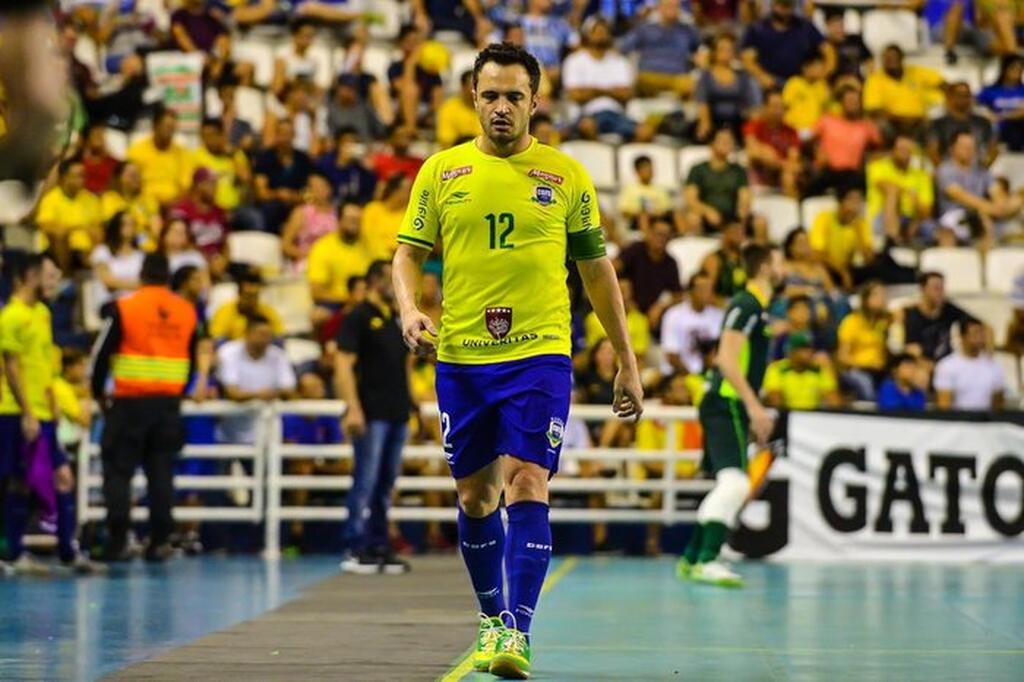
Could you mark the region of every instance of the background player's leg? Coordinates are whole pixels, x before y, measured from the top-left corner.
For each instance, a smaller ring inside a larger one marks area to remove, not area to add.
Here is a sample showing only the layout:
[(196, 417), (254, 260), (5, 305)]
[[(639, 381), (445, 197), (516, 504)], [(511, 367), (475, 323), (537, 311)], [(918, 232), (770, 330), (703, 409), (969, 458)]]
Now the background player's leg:
[(495, 460), (483, 468), (466, 477), (455, 480), (459, 498), (458, 527), (460, 549), (480, 605), (481, 612), (487, 616), (495, 617), (505, 610), (502, 563), (506, 539), (499, 509), (502, 481), (500, 460)]
[(5, 502), (5, 527), (9, 561), (16, 562), (24, 551), (23, 539), (29, 516), (29, 500), (27, 487), (21, 477), (17, 476), (11, 478)]
[(750, 488), (749, 480), (744, 472), (737, 468), (725, 468), (718, 472), (715, 486), (702, 502), (698, 510), (698, 521), (701, 525), (701, 540), (699, 554), (696, 560), (700, 563), (707, 563), (716, 560), (730, 529), (734, 527), (740, 510), (746, 501)]
[(534, 613), (550, 560), (552, 545), (548, 501), (548, 470), (535, 463), (521, 460), (511, 456), (503, 456), (506, 501), (509, 519), (508, 538), (506, 543), (505, 560), (509, 585), (509, 607), (516, 619), (515, 628), (524, 633), (529, 633)]

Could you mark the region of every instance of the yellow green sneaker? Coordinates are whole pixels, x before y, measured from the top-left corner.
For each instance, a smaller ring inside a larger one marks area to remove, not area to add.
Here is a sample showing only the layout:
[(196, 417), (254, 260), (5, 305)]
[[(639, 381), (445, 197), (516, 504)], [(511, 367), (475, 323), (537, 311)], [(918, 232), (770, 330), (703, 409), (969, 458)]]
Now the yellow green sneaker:
[(531, 650), (527, 634), (515, 629), (513, 620), (513, 627), (507, 627), (503, 629), (496, 645), (496, 651), (489, 667), (489, 673), (503, 679), (529, 679), (531, 671)]
[(691, 570), (690, 576), (693, 581), (706, 584), (729, 588), (741, 588), (745, 585), (742, 577), (734, 572), (726, 565), (718, 561), (714, 561), (695, 565)]
[(473, 659), (474, 670), (481, 672), (488, 672), (497, 647), (498, 640), (505, 627), (500, 617), (490, 617), (481, 613), (477, 639)]
[(676, 566), (676, 577), (681, 580), (686, 580), (690, 578), (693, 566), (685, 556), (681, 556), (678, 560)]

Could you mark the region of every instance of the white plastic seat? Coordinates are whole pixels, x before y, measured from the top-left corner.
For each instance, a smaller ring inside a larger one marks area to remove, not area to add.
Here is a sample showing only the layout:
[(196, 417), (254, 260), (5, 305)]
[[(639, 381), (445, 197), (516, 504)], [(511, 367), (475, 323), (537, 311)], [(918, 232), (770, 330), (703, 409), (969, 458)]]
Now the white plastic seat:
[(982, 266), (980, 253), (976, 249), (968, 247), (937, 247), (924, 250), (920, 258), (920, 270), (925, 271), (936, 271), (944, 275), (947, 293), (973, 293), (982, 291)]
[(699, 271), (704, 260), (708, 255), (718, 249), (720, 243), (716, 238), (692, 236), (672, 239), (667, 246), (667, 251), (676, 261), (681, 282), (685, 285), (691, 276)]
[(995, 345), (998, 347), (1004, 345), (1006, 338), (1007, 327), (1013, 316), (1013, 308), (1010, 300), (1006, 294), (987, 293), (985, 294), (977, 294), (961, 295), (953, 297), (954, 302), (970, 314), (983, 322), (992, 329)]
[(212, 319), (221, 306), (237, 299), (238, 295), (238, 288), (236, 283), (232, 282), (223, 282), (212, 285), (207, 298), (206, 310), (208, 318)]
[(836, 198), (832, 196), (813, 196), (803, 200), (800, 207), (801, 215), (801, 222), (804, 228), (809, 231), (813, 225), (816, 217), (821, 213), (825, 211), (835, 210), (838, 206), (838, 202)]
[(1002, 176), (1008, 179), (1013, 190), (1018, 190), (1024, 188), (1024, 153), (1001, 153), (996, 159), (992, 166), (991, 171), (994, 176)]
[(1008, 294), (1012, 292), (1014, 287), (1014, 280), (1019, 277), (1024, 277), (1024, 248), (1016, 247), (1002, 247), (989, 251), (985, 260), (985, 289), (990, 292)]
[(111, 128), (106, 128), (105, 133), (105, 141), (108, 152), (115, 158), (123, 161), (126, 157), (129, 144), (128, 135), (123, 131)]
[(371, 22), (368, 27), (368, 31), (371, 38), (389, 42), (397, 38), (401, 25), (408, 17), (406, 9), (406, 3), (401, 3), (396, 0), (371, 0), (368, 8), (379, 20)]
[(240, 231), (229, 234), (228, 241), (229, 258), (233, 262), (245, 263), (259, 267), (266, 274), (275, 274), (281, 271), (283, 260), (283, 256), (280, 237), (268, 233), (253, 231)]
[(292, 335), (308, 333), (312, 330), (311, 317), (313, 305), (308, 282), (301, 278), (282, 278), (270, 281), (264, 290), (262, 300), (272, 307), (281, 315), (286, 334)]
[(1002, 369), (1006, 385), (1006, 395), (1013, 397), (1019, 397), (1021, 393), (1021, 361), (1015, 354), (998, 350), (993, 357)]
[(286, 338), (283, 345), (285, 353), (290, 363), (294, 366), (298, 366), (318, 360), (322, 354), (322, 350), (319, 343), (310, 339), (294, 338)]
[(254, 69), (253, 80), (256, 85), (263, 88), (269, 87), (273, 79), (275, 58), (274, 53), (274, 45), (259, 39), (248, 38), (233, 41), (232, 56), (235, 61), (251, 63)]
[(755, 196), (752, 202), (753, 213), (763, 215), (768, 224), (768, 234), (771, 241), (781, 244), (789, 232), (800, 224), (800, 206), (798, 202), (790, 197), (777, 195), (769, 195), (765, 196)]
[(653, 117), (661, 117), (671, 113), (682, 111), (682, 106), (678, 99), (665, 97), (655, 97), (651, 98), (634, 98), (627, 103), (625, 112), (628, 117), (635, 121), (644, 122)]
[(711, 152), (708, 146), (695, 145), (682, 148), (679, 153), (679, 176), (682, 183), (685, 183), (691, 169), (700, 163), (709, 160), (711, 156)]
[(579, 162), (587, 169), (597, 189), (617, 189), (615, 170), (615, 151), (613, 146), (601, 142), (585, 141), (568, 141), (561, 145), (560, 150)]
[(680, 187), (680, 183), (677, 170), (677, 158), (673, 150), (662, 145), (638, 143), (620, 145), (617, 151), (618, 171), (619, 181), (621, 185), (633, 184), (637, 181), (633, 163), (638, 156), (645, 155), (651, 158), (654, 171), (653, 183), (669, 190), (675, 190)]
[(888, 44), (895, 44), (902, 48), (905, 53), (913, 53), (918, 51), (921, 46), (919, 17), (914, 13), (906, 10), (875, 9), (865, 12), (862, 19), (862, 37), (870, 51), (879, 56)]
[(376, 77), (380, 83), (386, 87), (388, 82), (387, 75), (387, 71), (392, 60), (392, 53), (390, 49), (378, 45), (370, 44), (365, 47), (362, 57), (362, 72)]

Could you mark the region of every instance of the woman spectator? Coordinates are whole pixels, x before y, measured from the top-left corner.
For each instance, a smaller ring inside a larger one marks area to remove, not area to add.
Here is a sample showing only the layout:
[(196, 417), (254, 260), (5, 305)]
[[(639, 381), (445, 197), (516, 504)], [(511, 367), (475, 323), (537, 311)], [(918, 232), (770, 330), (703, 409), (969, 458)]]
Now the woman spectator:
[(205, 280), (205, 288), (209, 283), (209, 267), (204, 257), (194, 246), (188, 226), (184, 219), (177, 217), (171, 217), (160, 234), (158, 249), (167, 256), (172, 274), (180, 268), (187, 265), (193, 265), (202, 272)]
[(305, 272), (305, 261), (312, 246), (319, 238), (331, 233), (337, 229), (337, 218), (336, 211), (332, 198), (332, 187), (325, 175), (315, 172), (310, 175), (305, 193), (305, 202), (294, 209), (284, 229), (282, 239), (282, 249), (286, 257), (292, 262), (293, 270), (297, 273)]
[(362, 218), (361, 235), (370, 250), (372, 259), (391, 260), (396, 247), (398, 231), (405, 214), (410, 197), (412, 184), (405, 174), (399, 172), (391, 175), (384, 184), (379, 199), (372, 201), (365, 206)]
[(783, 249), (785, 260), (782, 300), (778, 303), (785, 305), (785, 301), (798, 296), (806, 297), (812, 302), (816, 324), (823, 328), (833, 327), (834, 321), (842, 318), (847, 311), (845, 303), (828, 270), (816, 257), (811, 248), (806, 229), (796, 228), (787, 235)]
[(978, 102), (992, 112), (998, 122), (999, 141), (1004, 143), (1011, 152), (1019, 152), (1024, 150), (1024, 84), (1021, 79), (1024, 74), (1024, 58), (1018, 55), (1003, 56), (998, 77), (993, 84), (986, 86), (978, 96)]
[(761, 94), (755, 79), (745, 70), (736, 66), (736, 40), (731, 34), (721, 34), (713, 40), (709, 67), (702, 72), (696, 86), (695, 97), (698, 104), (698, 118), (695, 136), (697, 141), (704, 143), (708, 141), (713, 131), (723, 127), (732, 129), (737, 139), (742, 139), (742, 128), (749, 113), (760, 105)]
[(136, 245), (136, 223), (132, 214), (126, 211), (121, 211), (113, 216), (105, 225), (104, 242), (96, 247), (91, 254), (90, 263), (102, 288), (101, 304), (121, 296), (137, 288), (139, 284), (139, 276), (144, 258), (144, 254)]
[(886, 289), (880, 281), (870, 281), (863, 286), (860, 292), (860, 309), (845, 317), (839, 327), (837, 359), (842, 372), (841, 382), (853, 391), (858, 399), (873, 402), (876, 397), (876, 387), (884, 378), (887, 359), (886, 344), (891, 317), (887, 309)]

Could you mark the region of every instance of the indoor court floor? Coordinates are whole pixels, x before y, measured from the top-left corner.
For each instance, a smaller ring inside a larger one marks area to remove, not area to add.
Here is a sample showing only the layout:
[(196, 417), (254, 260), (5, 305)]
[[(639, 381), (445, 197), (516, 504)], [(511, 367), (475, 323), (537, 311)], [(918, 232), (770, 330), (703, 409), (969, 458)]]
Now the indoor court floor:
[[(616, 680), (829, 680), (1024, 680), (1024, 572), (1013, 566), (880, 565), (741, 563), (738, 568), (749, 580), (745, 590), (726, 590), (680, 582), (673, 575), (673, 559), (559, 558), (552, 565), (534, 629), (534, 680)], [(0, 579), (0, 680), (351, 680), (355, 681), (492, 680), (492, 676), (470, 672), (462, 654), (475, 635), (472, 595), (457, 556), (414, 558), (414, 571), (404, 577), (339, 575), (333, 558), (307, 558), (268, 563), (256, 558), (182, 559), (158, 568), (137, 564), (109, 578), (63, 579)]]

